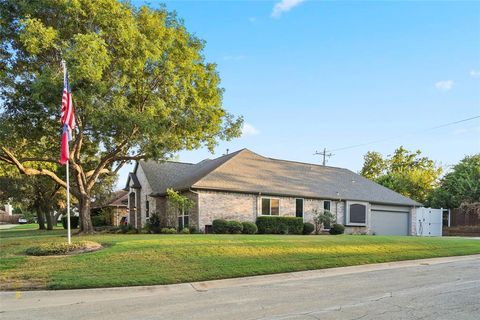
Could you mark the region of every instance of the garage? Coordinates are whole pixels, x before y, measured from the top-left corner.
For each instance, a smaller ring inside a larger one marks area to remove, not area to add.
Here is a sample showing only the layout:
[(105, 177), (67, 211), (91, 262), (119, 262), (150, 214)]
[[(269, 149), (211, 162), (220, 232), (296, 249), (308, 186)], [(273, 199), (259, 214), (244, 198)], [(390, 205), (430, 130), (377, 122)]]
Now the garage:
[(400, 207), (386, 206), (372, 205), (371, 214), (371, 232), (377, 235), (409, 235), (410, 213), (408, 207)]

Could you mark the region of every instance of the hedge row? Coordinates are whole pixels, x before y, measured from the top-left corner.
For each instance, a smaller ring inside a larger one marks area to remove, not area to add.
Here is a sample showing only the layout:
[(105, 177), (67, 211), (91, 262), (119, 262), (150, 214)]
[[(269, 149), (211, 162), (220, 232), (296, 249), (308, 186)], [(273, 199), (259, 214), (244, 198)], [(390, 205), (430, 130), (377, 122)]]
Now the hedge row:
[(299, 217), (292, 217), (270, 216), (260, 216), (262, 217), (257, 217), (256, 224), (258, 228), (258, 233), (265, 234), (302, 234), (304, 227), (303, 218)]
[(247, 234), (253, 234), (257, 233), (257, 227), (254, 223), (250, 222), (240, 222), (233, 220), (216, 219), (212, 221), (213, 232), (216, 234), (238, 234), (242, 233)]

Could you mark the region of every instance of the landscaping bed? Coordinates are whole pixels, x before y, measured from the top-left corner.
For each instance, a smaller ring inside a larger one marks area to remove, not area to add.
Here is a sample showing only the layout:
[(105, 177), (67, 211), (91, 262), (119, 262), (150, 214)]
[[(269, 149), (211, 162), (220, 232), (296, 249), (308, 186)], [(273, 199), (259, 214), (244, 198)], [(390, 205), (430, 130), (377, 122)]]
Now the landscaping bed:
[(25, 253), (28, 248), (45, 243), (66, 241), (64, 230), (55, 230), (50, 232), (27, 229), (0, 230), (0, 287), (4, 290), (88, 288), (122, 286), (167, 284), (317, 269), (393, 261), (459, 255), (480, 254), (480, 241), (460, 238), (436, 238), (339, 235), (335, 236), (297, 235), (222, 235), (182, 234), (165, 235), (161, 234), (101, 234), (90, 236), (74, 236), (74, 241), (92, 241), (102, 244), (103, 249), (86, 254), (52, 256), (29, 256)]

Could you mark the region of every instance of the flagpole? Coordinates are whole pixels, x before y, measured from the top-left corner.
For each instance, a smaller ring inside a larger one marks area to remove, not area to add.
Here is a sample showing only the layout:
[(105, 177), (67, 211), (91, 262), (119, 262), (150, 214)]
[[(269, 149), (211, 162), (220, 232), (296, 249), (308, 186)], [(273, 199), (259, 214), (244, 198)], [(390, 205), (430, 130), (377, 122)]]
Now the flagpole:
[[(67, 239), (69, 246), (71, 243), (71, 234), (70, 213), (70, 196), (69, 175), (69, 161), (67, 158), (66, 167), (66, 187), (67, 207)], [(62, 64), (64, 73), (64, 79), (66, 76), (66, 65), (64, 60), (62, 60)], [(68, 138), (67, 140), (67, 151), (68, 149)]]
[(67, 161), (66, 166), (66, 182), (67, 186), (66, 191), (67, 195), (67, 231), (68, 235), (67, 236), (69, 246), (71, 243), (71, 234), (70, 215), (70, 197), (69, 174), (69, 161)]

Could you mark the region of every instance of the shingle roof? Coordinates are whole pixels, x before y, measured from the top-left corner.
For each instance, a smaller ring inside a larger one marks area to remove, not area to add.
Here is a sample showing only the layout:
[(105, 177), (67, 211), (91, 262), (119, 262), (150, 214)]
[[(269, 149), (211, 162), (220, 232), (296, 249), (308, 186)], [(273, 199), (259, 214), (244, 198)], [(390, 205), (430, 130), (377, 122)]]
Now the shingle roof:
[(197, 164), (189, 164), (174, 162), (168, 162), (158, 163), (153, 161), (139, 162), (142, 167), (153, 190), (153, 194), (160, 195), (165, 193), (167, 188), (171, 187), (177, 190), (183, 190), (189, 188), (251, 193), (269, 195), (280, 195), (301, 197), (366, 201), (375, 203), (417, 206), (421, 204), (367, 179), (347, 169), (268, 158), (261, 156), (246, 149), (241, 150), (212, 160), (205, 160)]

